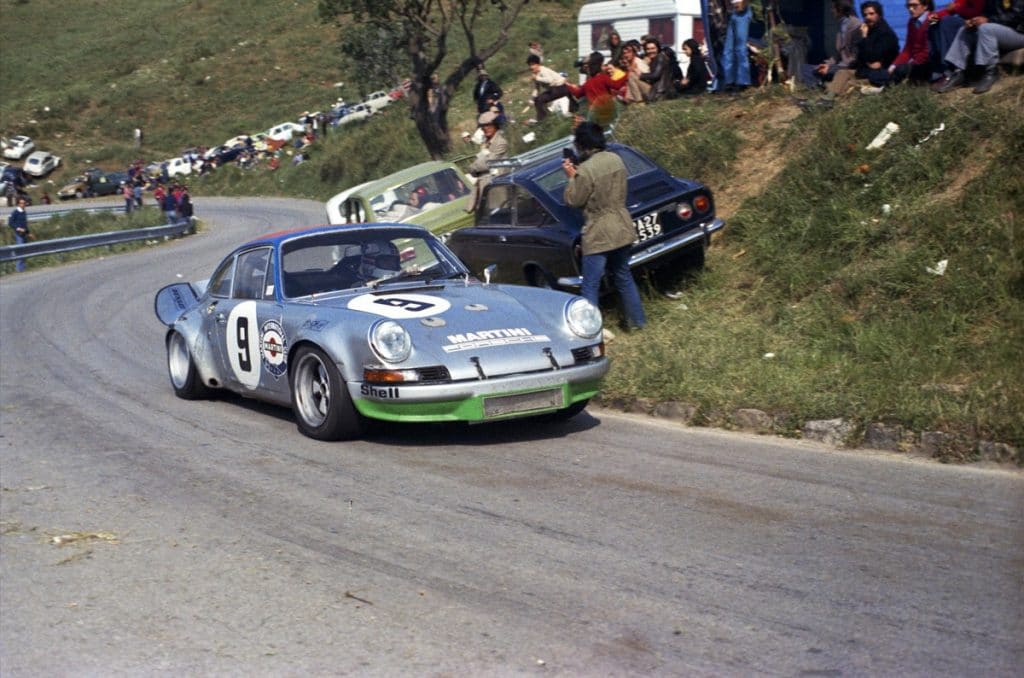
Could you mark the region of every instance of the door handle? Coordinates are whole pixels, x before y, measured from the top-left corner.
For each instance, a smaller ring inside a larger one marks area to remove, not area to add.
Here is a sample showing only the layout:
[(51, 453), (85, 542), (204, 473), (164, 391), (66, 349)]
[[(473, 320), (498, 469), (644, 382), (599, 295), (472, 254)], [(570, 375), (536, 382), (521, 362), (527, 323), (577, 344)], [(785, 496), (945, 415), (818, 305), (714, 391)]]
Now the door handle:
[(221, 312), (220, 312), (216, 314), (215, 319), (219, 324), (224, 324), (226, 321), (226, 316)]
[(499, 236), (499, 242), (503, 242), (501, 243), (507, 242), (507, 237), (503, 235)]

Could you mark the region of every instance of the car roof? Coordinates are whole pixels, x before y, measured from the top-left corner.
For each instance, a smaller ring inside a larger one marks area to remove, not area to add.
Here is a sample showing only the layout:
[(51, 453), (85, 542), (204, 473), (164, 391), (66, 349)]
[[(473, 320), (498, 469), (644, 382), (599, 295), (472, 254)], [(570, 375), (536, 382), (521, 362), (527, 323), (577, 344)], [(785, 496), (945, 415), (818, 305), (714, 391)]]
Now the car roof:
[(366, 183), (357, 190), (352, 190), (351, 195), (368, 196), (374, 196), (388, 189), (434, 173), (444, 169), (454, 169), (459, 176), (468, 184), (468, 180), (461, 169), (453, 163), (445, 161), (427, 161)]
[[(506, 174), (500, 174), (492, 177), (491, 183), (511, 183), (515, 180), (533, 180), (546, 175), (562, 165), (563, 158), (560, 149), (568, 146), (561, 146), (548, 154), (533, 158), (527, 157), (527, 162), (521, 166)], [(626, 150), (635, 153), (640, 153), (636, 149), (622, 144), (614, 143), (609, 143), (605, 150), (614, 151)]]
[(425, 236), (429, 236), (430, 232), (426, 229), (416, 225), (384, 222), (376, 222), (372, 223), (366, 223), (342, 225), (324, 225), (283, 230), (266, 234), (241, 245), (235, 251), (243, 250), (254, 246), (267, 245), (273, 245), (277, 246), (286, 241), (303, 236), (335, 232), (344, 233), (356, 232), (361, 230), (370, 231), (391, 228), (419, 231)]

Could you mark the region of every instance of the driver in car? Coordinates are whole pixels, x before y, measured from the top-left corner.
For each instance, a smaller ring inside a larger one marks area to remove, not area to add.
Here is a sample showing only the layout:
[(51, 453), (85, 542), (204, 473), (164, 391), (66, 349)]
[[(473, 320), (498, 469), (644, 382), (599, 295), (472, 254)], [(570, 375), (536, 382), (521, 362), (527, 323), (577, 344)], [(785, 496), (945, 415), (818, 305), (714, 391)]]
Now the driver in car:
[(383, 240), (381, 241), (370, 241), (362, 245), (362, 256), (359, 269), (360, 276), (367, 282), (389, 278), (394, 276), (401, 272), (400, 258), (397, 247), (389, 241)]

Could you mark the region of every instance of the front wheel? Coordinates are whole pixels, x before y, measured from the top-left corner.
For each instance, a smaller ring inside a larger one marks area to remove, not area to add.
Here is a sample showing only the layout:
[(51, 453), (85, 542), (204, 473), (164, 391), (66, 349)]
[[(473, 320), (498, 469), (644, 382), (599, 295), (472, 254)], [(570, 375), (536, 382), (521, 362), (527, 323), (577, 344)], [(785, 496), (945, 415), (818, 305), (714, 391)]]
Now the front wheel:
[(302, 346), (297, 351), (293, 364), (291, 380), (292, 405), (300, 432), (307, 436), (318, 440), (331, 441), (354, 438), (362, 434), (363, 426), (361, 415), (356, 411), (346, 386), (334, 362), (321, 350), (312, 346)]
[(209, 396), (211, 391), (202, 381), (197, 370), (186, 340), (179, 332), (172, 332), (166, 340), (168, 370), (171, 383), (176, 395), (180, 398), (187, 400), (201, 399)]

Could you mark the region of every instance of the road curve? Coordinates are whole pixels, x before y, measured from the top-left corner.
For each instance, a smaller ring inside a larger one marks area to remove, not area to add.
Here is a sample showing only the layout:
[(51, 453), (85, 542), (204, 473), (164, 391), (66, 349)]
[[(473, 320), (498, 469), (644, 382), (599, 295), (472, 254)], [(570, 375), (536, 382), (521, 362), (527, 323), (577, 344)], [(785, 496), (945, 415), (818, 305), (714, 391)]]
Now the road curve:
[(840, 452), (805, 443), (701, 430), (598, 410), (565, 426), (516, 423), (483, 427), (393, 426), (362, 441), (328, 445), (299, 436), (290, 412), (235, 398), (190, 403), (175, 399), (166, 378), (161, 327), (152, 312), (153, 291), (170, 281), (206, 278), (226, 251), (251, 235), (324, 221), (320, 203), (280, 199), (196, 199), (203, 233), (152, 249), (6, 277), (0, 281), (0, 661), (4, 677), (50, 675), (567, 675), (1020, 675), (1024, 662), (1024, 478), (1019, 473), (925, 463), (889, 455)]

